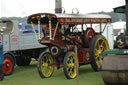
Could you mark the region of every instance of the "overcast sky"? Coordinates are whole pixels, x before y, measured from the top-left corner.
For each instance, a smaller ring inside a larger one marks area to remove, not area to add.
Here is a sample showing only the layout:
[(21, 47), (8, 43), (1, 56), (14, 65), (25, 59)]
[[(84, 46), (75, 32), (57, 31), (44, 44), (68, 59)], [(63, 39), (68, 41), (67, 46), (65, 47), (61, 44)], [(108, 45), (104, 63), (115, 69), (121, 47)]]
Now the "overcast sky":
[[(29, 15), (34, 13), (47, 12), (54, 13), (55, 5), (55, 0), (0, 0), (0, 17), (4, 16), (7, 17), (14, 16), (18, 17), (21, 16), (21, 17)], [(102, 11), (109, 12), (113, 10), (112, 8), (123, 5), (125, 4), (125, 0), (62, 0), (62, 7), (64, 7), (66, 11), (66, 13), (70, 13), (72, 12), (72, 8), (76, 8), (78, 9), (80, 13), (85, 14), (85, 13), (98, 12)]]

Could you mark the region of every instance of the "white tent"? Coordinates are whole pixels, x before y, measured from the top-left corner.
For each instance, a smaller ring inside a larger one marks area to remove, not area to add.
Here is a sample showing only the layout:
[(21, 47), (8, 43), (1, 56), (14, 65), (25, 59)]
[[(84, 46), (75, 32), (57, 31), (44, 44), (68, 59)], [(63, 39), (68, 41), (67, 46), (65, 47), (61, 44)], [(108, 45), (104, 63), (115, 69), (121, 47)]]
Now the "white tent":
[(120, 36), (120, 33), (124, 33), (126, 28), (126, 22), (124, 21), (117, 21), (119, 22), (112, 23), (114, 35), (114, 40), (116, 40), (116, 38), (119, 34)]
[(125, 25), (126, 27), (126, 22), (124, 21), (120, 21), (112, 23), (114, 29), (122, 29), (126, 28)]

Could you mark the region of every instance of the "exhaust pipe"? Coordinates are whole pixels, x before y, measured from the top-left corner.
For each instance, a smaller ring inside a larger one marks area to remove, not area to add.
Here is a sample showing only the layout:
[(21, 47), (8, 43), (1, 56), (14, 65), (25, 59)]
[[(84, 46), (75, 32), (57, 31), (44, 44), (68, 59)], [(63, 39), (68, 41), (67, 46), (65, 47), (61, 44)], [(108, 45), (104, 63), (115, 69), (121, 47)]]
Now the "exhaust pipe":
[(125, 7), (126, 19), (126, 31), (125, 35), (128, 36), (128, 0), (125, 0), (126, 6)]
[(60, 0), (55, 0), (55, 13), (62, 13), (62, 1)]

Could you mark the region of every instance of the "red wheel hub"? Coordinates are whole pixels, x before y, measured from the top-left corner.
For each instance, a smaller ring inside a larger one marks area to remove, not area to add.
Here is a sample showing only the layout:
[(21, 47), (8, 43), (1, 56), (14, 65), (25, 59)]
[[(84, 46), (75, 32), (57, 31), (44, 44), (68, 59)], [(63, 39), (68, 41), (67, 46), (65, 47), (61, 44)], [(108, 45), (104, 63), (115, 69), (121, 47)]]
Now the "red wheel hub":
[(95, 33), (93, 29), (92, 28), (88, 28), (87, 31), (86, 38), (88, 45), (89, 45), (92, 38), (94, 37)]
[(4, 60), (4, 64), (3, 68), (5, 73), (7, 73), (11, 72), (11, 71), (13, 67), (13, 63), (10, 58), (5, 58)]

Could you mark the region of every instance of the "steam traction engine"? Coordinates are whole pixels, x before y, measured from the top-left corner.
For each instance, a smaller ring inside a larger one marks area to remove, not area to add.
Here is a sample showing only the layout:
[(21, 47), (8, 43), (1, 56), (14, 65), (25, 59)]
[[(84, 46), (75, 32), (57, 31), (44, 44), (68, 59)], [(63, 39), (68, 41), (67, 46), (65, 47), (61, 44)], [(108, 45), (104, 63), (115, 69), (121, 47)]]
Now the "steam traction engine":
[[(50, 77), (53, 74), (54, 68), (55, 65), (58, 69), (59, 68), (63, 66), (64, 73), (67, 78), (70, 79), (74, 78), (78, 75), (77, 74), (78, 65), (92, 64), (91, 65), (94, 71), (98, 71), (102, 63), (102, 52), (109, 49), (109, 46), (107, 41), (103, 35), (102, 34), (102, 33), (106, 27), (106, 25), (110, 23), (111, 21), (111, 17), (107, 15), (91, 14), (84, 15), (78, 14), (58, 14), (42, 13), (38, 13), (40, 14), (36, 14), (29, 16), (27, 22), (30, 24), (32, 24), (34, 30), (34, 25), (38, 25), (39, 29), (39, 35), (38, 36), (35, 30), (36, 36), (37, 38), (40, 43), (48, 46), (49, 50), (46, 52), (41, 53), (41, 54), (38, 60), (38, 71), (40, 75), (42, 78), (46, 78)], [(100, 26), (100, 30), (99, 32), (95, 32), (93, 28), (93, 24), (99, 24)], [(41, 37), (41, 31), (43, 31), (44, 35), (44, 37)], [(103, 28), (101, 24), (105, 24), (105, 26)], [(43, 28), (41, 28), (41, 25), (43, 25)]]

